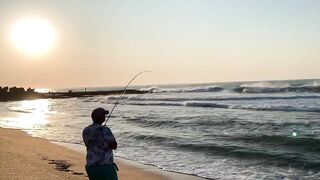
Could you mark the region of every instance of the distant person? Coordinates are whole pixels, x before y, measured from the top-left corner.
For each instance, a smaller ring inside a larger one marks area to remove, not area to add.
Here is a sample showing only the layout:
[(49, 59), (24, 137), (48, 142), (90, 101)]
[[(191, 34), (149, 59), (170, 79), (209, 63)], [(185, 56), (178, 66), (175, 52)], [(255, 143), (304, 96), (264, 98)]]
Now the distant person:
[(106, 126), (102, 126), (102, 124), (105, 120), (107, 114), (110, 112), (102, 108), (97, 108), (92, 111), (91, 116), (93, 123), (85, 128), (84, 128), (82, 136), (83, 136), (83, 140), (87, 148), (86, 162), (86, 166), (85, 166), (88, 176), (90, 180), (118, 180), (117, 173), (118, 168), (114, 162), (113, 150), (117, 149), (117, 143), (113, 134), (111, 130)]

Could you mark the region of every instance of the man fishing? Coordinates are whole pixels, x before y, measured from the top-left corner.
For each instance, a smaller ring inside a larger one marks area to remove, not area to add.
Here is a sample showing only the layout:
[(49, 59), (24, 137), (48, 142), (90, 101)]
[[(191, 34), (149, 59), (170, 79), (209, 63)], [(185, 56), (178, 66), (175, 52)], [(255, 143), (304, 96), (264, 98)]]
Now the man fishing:
[(117, 167), (114, 161), (113, 152), (117, 147), (117, 143), (113, 134), (111, 130), (106, 126), (101, 125), (106, 120), (106, 116), (110, 112), (102, 108), (97, 108), (92, 111), (91, 116), (93, 123), (85, 128), (84, 128), (82, 136), (83, 136), (83, 140), (87, 148), (86, 162), (86, 166), (85, 166), (88, 176), (90, 180), (118, 180), (117, 173)]
[[(136, 77), (145, 72), (151, 72), (149, 71), (142, 71), (134, 76), (129, 82), (124, 89), (122, 94), (119, 97), (110, 112), (102, 108), (98, 108), (92, 111), (91, 118), (92, 116), (93, 123), (85, 128), (83, 131), (83, 139), (85, 144), (87, 148), (86, 163), (86, 169), (88, 176), (90, 180), (118, 180), (117, 173), (118, 168), (114, 162), (113, 152), (117, 147), (117, 143), (113, 134), (111, 130), (106, 125), (113, 111), (119, 102), (121, 98), (126, 92), (127, 89), (131, 83)], [(106, 120), (106, 115), (109, 117)], [(101, 124), (105, 121), (104, 125)]]

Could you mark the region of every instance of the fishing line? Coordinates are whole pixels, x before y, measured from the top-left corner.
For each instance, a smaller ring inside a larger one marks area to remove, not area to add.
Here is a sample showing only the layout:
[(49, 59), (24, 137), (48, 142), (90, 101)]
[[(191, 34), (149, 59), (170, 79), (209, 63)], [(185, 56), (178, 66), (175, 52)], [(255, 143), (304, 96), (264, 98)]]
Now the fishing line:
[(115, 108), (124, 94), (126, 93), (127, 89), (133, 80), (137, 77), (143, 73), (148, 72), (152, 72), (150, 71), (143, 71), (139, 73), (134, 76), (129, 82), (124, 89), (122, 93), (117, 100), (110, 112), (104, 124), (104, 127), (111, 116)]

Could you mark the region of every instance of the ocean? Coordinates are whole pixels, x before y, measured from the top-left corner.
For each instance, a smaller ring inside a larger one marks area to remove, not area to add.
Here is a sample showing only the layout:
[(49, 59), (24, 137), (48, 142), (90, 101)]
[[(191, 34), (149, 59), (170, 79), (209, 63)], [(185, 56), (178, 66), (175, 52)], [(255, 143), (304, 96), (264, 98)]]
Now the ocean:
[[(112, 130), (116, 137), (119, 146), (115, 152), (116, 156), (155, 166), (165, 170), (186, 173), (212, 179), (306, 179), (320, 179), (320, 79), (314, 80), (274, 81), (222, 83), (146, 86), (129, 88), (148, 90), (153, 93), (134, 95), (124, 95), (107, 124)], [(4, 102), (0, 102), (0, 126), (21, 129), (33, 136), (55, 141), (83, 144), (81, 135), (83, 128), (91, 123), (90, 113), (95, 108), (102, 107), (110, 110), (119, 96), (96, 96), (64, 99), (46, 99)], [(88, 88), (88, 90), (95, 90), (95, 88)], [(98, 88), (106, 90), (111, 88)]]

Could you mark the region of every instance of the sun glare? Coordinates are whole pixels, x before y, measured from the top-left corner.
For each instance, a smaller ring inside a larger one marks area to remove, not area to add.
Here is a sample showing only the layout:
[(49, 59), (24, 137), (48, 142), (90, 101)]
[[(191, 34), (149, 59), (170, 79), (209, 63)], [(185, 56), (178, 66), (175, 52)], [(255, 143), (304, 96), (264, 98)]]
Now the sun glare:
[(49, 22), (44, 19), (36, 17), (29, 17), (18, 20), (12, 27), (11, 32), (11, 39), (14, 46), (24, 53), (30, 55), (38, 55), (46, 53), (53, 47), (55, 41), (56, 35), (53, 27)]

